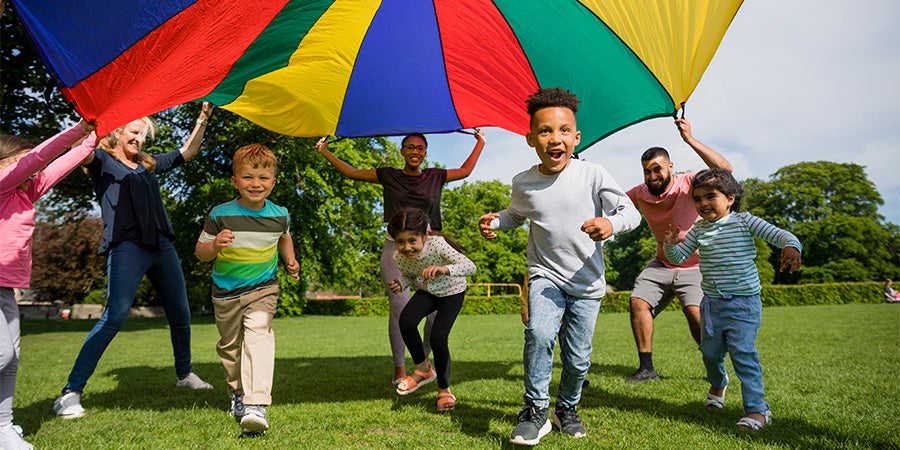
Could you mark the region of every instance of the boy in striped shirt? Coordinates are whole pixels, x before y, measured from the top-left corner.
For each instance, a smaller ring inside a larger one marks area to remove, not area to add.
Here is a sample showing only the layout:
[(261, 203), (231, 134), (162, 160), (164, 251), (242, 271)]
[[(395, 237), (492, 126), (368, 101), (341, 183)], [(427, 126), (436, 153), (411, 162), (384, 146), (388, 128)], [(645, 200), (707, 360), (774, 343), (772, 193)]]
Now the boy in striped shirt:
[(214, 207), (207, 217), (194, 252), (201, 261), (215, 261), (212, 273), (212, 297), (217, 328), (221, 338), (216, 347), (223, 366), (231, 400), (231, 413), (247, 434), (267, 431), (266, 406), (270, 405), (275, 356), (274, 336), (271, 325), (276, 309), (279, 292), (278, 257), (280, 253), (290, 277), (299, 280), (299, 268), (289, 231), (290, 217), (286, 209), (266, 199), (274, 187), (277, 161), (272, 151), (261, 144), (251, 144), (238, 149), (234, 154), (232, 184), (239, 193), (239, 198)]
[(666, 257), (675, 264), (681, 263), (698, 249), (700, 257), (701, 287), (704, 293), (700, 306), (701, 324), (701, 339), (700, 346), (710, 386), (706, 401), (707, 407), (717, 409), (724, 408), (724, 395), (728, 380), (724, 364), (725, 352), (730, 354), (735, 372), (741, 382), (744, 411), (747, 415), (735, 424), (741, 430), (758, 430), (771, 423), (770, 407), (764, 400), (762, 369), (755, 343), (761, 320), (762, 306), (760, 298), (761, 286), (754, 260), (756, 256), (754, 236), (782, 249), (780, 270), (792, 272), (800, 267), (802, 246), (796, 236), (746, 212), (738, 212), (743, 189), (728, 170), (714, 168), (699, 172), (694, 178), (692, 190), (695, 206), (701, 218), (685, 236), (683, 242), (678, 242), (679, 229), (670, 225), (666, 232), (664, 247)]

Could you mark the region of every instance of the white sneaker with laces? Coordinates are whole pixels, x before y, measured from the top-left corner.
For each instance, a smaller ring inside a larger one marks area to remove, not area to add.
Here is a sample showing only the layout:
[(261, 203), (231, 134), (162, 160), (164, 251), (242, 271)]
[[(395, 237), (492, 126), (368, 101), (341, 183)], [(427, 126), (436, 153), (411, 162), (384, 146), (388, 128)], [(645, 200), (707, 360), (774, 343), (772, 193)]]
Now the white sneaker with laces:
[(213, 386), (203, 380), (197, 375), (192, 372), (185, 377), (177, 381), (176, 387), (184, 387), (196, 390), (208, 390), (213, 389)]
[(262, 405), (245, 405), (245, 412), (240, 421), (240, 424), (244, 432), (251, 433), (262, 433), (268, 429), (268, 424), (266, 418), (266, 407)]
[(85, 411), (80, 403), (81, 393), (76, 391), (68, 391), (55, 400), (53, 406), (53, 410), (56, 415), (64, 419), (69, 419), (82, 417), (85, 415)]
[(0, 448), (8, 450), (29, 450), (34, 449), (32, 445), (23, 439), (21, 427), (11, 424), (0, 426)]

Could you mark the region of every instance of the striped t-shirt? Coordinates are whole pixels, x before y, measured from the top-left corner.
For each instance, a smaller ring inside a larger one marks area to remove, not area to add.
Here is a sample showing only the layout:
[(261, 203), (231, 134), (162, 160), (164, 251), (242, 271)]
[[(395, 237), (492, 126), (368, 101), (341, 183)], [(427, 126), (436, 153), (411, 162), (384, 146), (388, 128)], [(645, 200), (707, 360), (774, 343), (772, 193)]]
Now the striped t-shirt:
[(218, 233), (225, 229), (231, 230), (234, 235), (234, 240), (229, 247), (223, 248), (216, 257), (212, 272), (213, 285), (212, 290), (213, 298), (221, 299), (235, 297), (259, 288), (277, 284), (278, 259), (278, 242), (283, 237), (289, 237), (290, 216), (287, 209), (266, 200), (264, 207), (258, 210), (253, 210), (243, 207), (236, 199), (215, 207), (206, 218), (203, 230), (198, 240), (202, 243), (212, 242)]
[(679, 264), (699, 249), (700, 259), (699, 265), (702, 277), (701, 288), (706, 295), (728, 298), (734, 295), (745, 296), (758, 294), (761, 290), (758, 272), (754, 262), (756, 255), (754, 237), (758, 237), (779, 248), (790, 246), (802, 251), (802, 246), (796, 236), (744, 211), (743, 213), (732, 213), (717, 221), (698, 220), (686, 235), (683, 241), (673, 246), (668, 244), (664, 245), (666, 256), (672, 263)]

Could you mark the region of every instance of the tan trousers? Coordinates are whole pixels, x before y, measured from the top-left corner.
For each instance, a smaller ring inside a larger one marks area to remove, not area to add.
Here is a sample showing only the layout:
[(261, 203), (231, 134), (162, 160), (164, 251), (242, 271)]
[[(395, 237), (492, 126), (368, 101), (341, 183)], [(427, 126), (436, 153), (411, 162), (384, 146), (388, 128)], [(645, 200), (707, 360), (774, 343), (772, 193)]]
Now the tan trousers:
[(275, 353), (275, 340), (271, 326), (277, 303), (280, 288), (276, 285), (250, 292), (239, 297), (225, 300), (213, 299), (216, 323), (221, 338), (216, 347), (224, 369), (225, 377), (230, 392), (243, 392), (245, 405), (270, 405), (273, 380)]

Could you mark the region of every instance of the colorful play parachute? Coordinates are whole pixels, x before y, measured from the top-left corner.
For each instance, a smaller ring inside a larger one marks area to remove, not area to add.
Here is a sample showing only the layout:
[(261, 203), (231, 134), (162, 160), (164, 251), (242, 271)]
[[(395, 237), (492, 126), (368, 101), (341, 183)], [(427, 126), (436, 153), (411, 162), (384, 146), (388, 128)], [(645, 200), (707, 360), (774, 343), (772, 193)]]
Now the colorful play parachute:
[(480, 126), (497, 126), (522, 135), (528, 130), (524, 100), (540, 87), (564, 87), (582, 98), (578, 119), (583, 148), (618, 130), (648, 118), (672, 115), (694, 90), (740, 5), (740, 0), (303, 0), (116, 0), (77, 2), (69, 0), (12, 0), (15, 7), (63, 93), (83, 117), (98, 121), (102, 131), (187, 101), (206, 100), (278, 133), (299, 136), (337, 135), (350, 137), (404, 134), (411, 131), (444, 132)]

